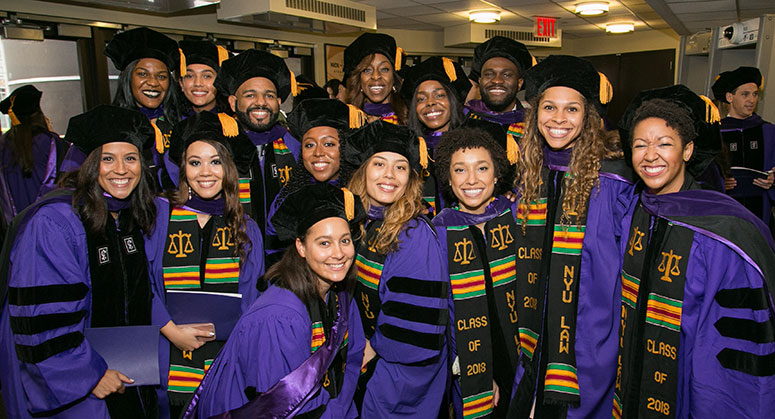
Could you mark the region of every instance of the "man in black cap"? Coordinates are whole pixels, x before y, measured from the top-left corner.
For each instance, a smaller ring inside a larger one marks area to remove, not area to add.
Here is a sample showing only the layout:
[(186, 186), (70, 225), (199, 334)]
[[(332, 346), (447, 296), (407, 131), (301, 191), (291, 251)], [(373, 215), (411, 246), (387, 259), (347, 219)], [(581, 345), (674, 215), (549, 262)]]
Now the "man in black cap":
[[(755, 113), (759, 95), (764, 82), (759, 70), (754, 67), (740, 67), (732, 71), (722, 72), (717, 78), (712, 88), (715, 99), (730, 105), (727, 116), (721, 120), (721, 130), (727, 155), (723, 167), (726, 175), (725, 184), (727, 191), (751, 211), (769, 224), (772, 217), (772, 204), (775, 200), (775, 192), (772, 187), (775, 167), (775, 125), (768, 123)], [(747, 181), (737, 169), (733, 174), (729, 167), (744, 167), (761, 171), (769, 171), (768, 175), (753, 176), (752, 183), (749, 175)]]
[(522, 89), (524, 72), (534, 64), (534, 59), (524, 44), (505, 37), (497, 36), (476, 47), (472, 67), (469, 75), (470, 79), (478, 83), (481, 100), (471, 100), (466, 105), (466, 111), (469, 117), (484, 119), (504, 125), (514, 136), (521, 137), (523, 130), (524, 109), (517, 97), (517, 93)]
[[(259, 156), (253, 163), (249, 182), (250, 208), (248, 212), (258, 224), (264, 234), (266, 234), (266, 217), (270, 205), (282, 186), (286, 184), (297, 161), (301, 148), (300, 143), (278, 121), (280, 114), (280, 105), (292, 92), (295, 96), (298, 92), (295, 77), (282, 59), (268, 52), (251, 49), (223, 62), (215, 83), (218, 90), (228, 95), (229, 104), (237, 119), (256, 147)], [(241, 181), (241, 188), (245, 188), (248, 184)]]

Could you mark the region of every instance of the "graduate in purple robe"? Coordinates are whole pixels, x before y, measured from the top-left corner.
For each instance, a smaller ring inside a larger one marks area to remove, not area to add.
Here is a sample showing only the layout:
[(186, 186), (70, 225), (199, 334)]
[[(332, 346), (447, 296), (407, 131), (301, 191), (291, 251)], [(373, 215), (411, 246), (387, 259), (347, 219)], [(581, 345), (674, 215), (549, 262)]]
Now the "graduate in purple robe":
[(289, 181), (280, 191), (270, 207), (265, 246), (266, 262), (269, 267), (278, 260), (289, 243), (283, 243), (278, 238), (271, 219), (285, 197), (308, 184), (328, 182), (336, 186), (339, 185), (340, 170), (340, 153), (346, 137), (352, 129), (359, 128), (366, 122), (366, 115), (360, 110), (351, 105), (346, 105), (340, 101), (333, 99), (314, 98), (300, 101), (287, 118), (291, 134), (301, 142), (300, 162), (292, 169)]
[(620, 131), (634, 169), (643, 182), (637, 186), (641, 193), (633, 198), (623, 225), (628, 237), (620, 243), (624, 257), (621, 275), (620, 343), (617, 376), (612, 412), (614, 418), (657, 417), (680, 418), (718, 417), (770, 417), (775, 407), (775, 362), (775, 326), (773, 322), (773, 290), (775, 274), (775, 247), (764, 224), (735, 200), (719, 192), (700, 189), (692, 173), (700, 173), (721, 147), (718, 111), (707, 98), (698, 96), (682, 84), (640, 93), (627, 108), (620, 123)]
[(294, 75), (282, 59), (268, 52), (250, 49), (223, 62), (215, 84), (217, 89), (227, 95), (231, 109), (239, 123), (255, 146), (257, 156), (251, 165), (251, 177), (240, 179), (242, 199), (247, 212), (257, 223), (263, 234), (266, 234), (269, 207), (279, 191), (288, 182), (291, 173), (299, 157), (301, 145), (278, 121), (280, 114), (280, 105), (291, 95), (295, 96), (299, 91)]
[(382, 120), (395, 124), (405, 125), (407, 116), (407, 106), (396, 86), (400, 86), (401, 77), (399, 73), (405, 61), (405, 54), (403, 49), (397, 46), (395, 39), (390, 35), (378, 33), (364, 33), (352, 42), (344, 51), (344, 57), (343, 78), (346, 89), (344, 93), (344, 102), (361, 109), (369, 116), (369, 121)]
[(364, 372), (360, 378), (356, 400), (362, 418), (370, 418), (398, 416), (407, 417), (434, 417), (448, 406), (442, 406), (448, 374), (446, 341), (448, 281), (443, 272), (443, 260), (434, 228), (422, 213), (425, 207), (421, 198), (421, 170), (427, 169), (427, 147), (409, 128), (377, 120), (362, 128), (347, 139), (342, 159), (344, 165), (356, 169), (347, 186), (363, 200), (368, 210), (368, 220), (365, 225), (366, 235), (358, 242), (356, 263), (359, 272), (355, 295), (367, 340)]
[[(429, 155), (433, 161), (435, 151), (443, 133), (459, 127), (465, 119), (463, 104), (472, 84), (459, 64), (445, 57), (432, 57), (401, 72), (404, 78), (400, 93), (409, 107), (407, 124), (418, 136), (422, 136), (425, 140)], [(428, 171), (424, 173), (423, 198), (433, 209), (433, 214), (437, 214), (444, 206), (440, 186), (436, 180), (432, 161)]]
[(11, 129), (0, 137), (0, 198), (3, 202), (0, 206), (0, 210), (7, 224), (14, 217), (46, 192), (54, 187), (58, 171), (58, 162), (62, 159), (66, 145), (56, 133), (52, 132), (46, 117), (40, 107), (41, 92), (31, 85), (26, 85), (16, 89), (0, 103), (0, 112), (11, 117)]
[(520, 350), (520, 365), (517, 370), (510, 417), (540, 417), (597, 418), (610, 416), (609, 406), (615, 377), (619, 319), (612, 314), (618, 311), (617, 285), (621, 257), (618, 250), (621, 238), (620, 222), (633, 191), (628, 177), (631, 172), (621, 159), (622, 152), (604, 136), (601, 126), (602, 106), (613, 97), (609, 85), (587, 60), (569, 56), (550, 56), (525, 73), (526, 97), (531, 104), (526, 120), (527, 131), (521, 141), (521, 158), (517, 163), (517, 183), (521, 207), (518, 216), (519, 229), (513, 236), (518, 250), (516, 264), (517, 277), (516, 292)]
[[(168, 397), (171, 417), (178, 417), (208, 367), (228, 337), (229, 331), (220, 329), (224, 322), (208, 317), (196, 317), (199, 307), (175, 307), (175, 311), (182, 312), (189, 318), (198, 318), (197, 323), (214, 323), (215, 342), (203, 330), (171, 318), (170, 293), (206, 293), (213, 298), (198, 304), (216, 304), (219, 294), (239, 294), (240, 312), (245, 312), (258, 296), (256, 281), (264, 272), (263, 242), (257, 224), (245, 214), (239, 199), (238, 167), (247, 167), (251, 162), (252, 144), (233, 118), (224, 115), (220, 117), (209, 112), (201, 112), (175, 126), (168, 153), (179, 168), (178, 190), (168, 192), (168, 198), (160, 202), (154, 233), (146, 243), (151, 279), (155, 291), (167, 306), (154, 314), (154, 324), (162, 325), (161, 332), (167, 339), (160, 343), (161, 390), (168, 393), (159, 395), (162, 405)], [(166, 416), (166, 406), (161, 406), (162, 416)]]
[[(724, 144), (722, 163), (727, 192), (770, 226), (770, 230), (775, 232), (775, 222), (771, 222), (773, 201), (775, 203), (775, 190), (772, 186), (775, 178), (775, 125), (765, 121), (755, 112), (763, 85), (763, 79), (760, 71), (754, 67), (740, 67), (734, 70), (721, 73), (717, 78), (712, 88), (716, 100), (729, 104), (727, 116), (721, 120), (721, 131)], [(741, 187), (737, 187), (738, 182), (731, 172), (730, 167), (745, 167), (765, 172), (769, 172), (768, 176), (756, 175), (751, 183), (751, 177), (740, 179)]]
[(241, 318), (230, 338), (204, 378), (185, 414), (186, 419), (217, 417), (303, 417), (347, 419), (359, 417), (353, 398), (362, 364), (365, 341), (357, 306), (353, 300), (355, 246), (354, 235), (359, 234), (359, 225), (365, 216), (360, 200), (350, 192), (327, 183), (308, 185), (288, 196), (272, 219), (281, 239), (295, 242), (287, 250), (282, 259), (266, 273), (272, 280), (272, 285)]
[[(140, 27), (116, 34), (106, 47), (104, 53), (119, 71), (118, 87), (113, 99), (113, 105), (140, 111), (149, 119), (156, 129), (155, 144), (145, 156), (159, 184), (158, 190), (170, 187), (169, 178), (164, 172), (162, 156), (169, 147), (169, 137), (173, 127), (180, 119), (178, 92), (173, 85), (175, 73), (183, 74), (186, 68), (181, 68), (180, 51), (176, 42), (163, 34), (145, 27)], [(85, 156), (72, 146), (60, 168), (61, 172), (69, 172), (78, 168)]]
[[(452, 384), (451, 396), (456, 418), (473, 417), (505, 417), (509, 406), (511, 391), (519, 355), (519, 336), (516, 306), (516, 256), (518, 252), (513, 236), (517, 233), (517, 205), (501, 194), (511, 190), (514, 171), (510, 161), (506, 159), (504, 148), (484, 131), (468, 128), (459, 128), (445, 134), (437, 150), (436, 159), (437, 177), (442, 185), (450, 185), (444, 189), (454, 205), (441, 211), (433, 220), (442, 248), (451, 289), (449, 302), (451, 339), (449, 346)], [(502, 141), (507, 138), (500, 125), (487, 123), (500, 129)]]
[(140, 112), (103, 104), (86, 113), (71, 118), (66, 136), (88, 156), (80, 170), (74, 190), (58, 191), (56, 196), (44, 198), (25, 213), (10, 251), (7, 292), (3, 289), (1, 374), (4, 403), (9, 417), (22, 418), (38, 415), (67, 418), (123, 418), (156, 417), (156, 397), (152, 387), (124, 387), (133, 383), (133, 379), (109, 367), (84, 336), (86, 328), (151, 325), (152, 304), (159, 303), (152, 295), (142, 238), (152, 228), (156, 207), (141, 151), (153, 142), (153, 128)]
[(522, 135), (524, 128), (525, 109), (517, 97), (518, 92), (523, 88), (524, 75), (535, 63), (535, 59), (531, 55), (524, 44), (505, 37), (495, 36), (475, 48), (473, 61), (469, 77), (472, 81), (476, 82), (481, 98), (468, 101), (465, 105), (465, 112), (469, 118), (483, 119), (503, 125), (513, 135), (518, 138)]

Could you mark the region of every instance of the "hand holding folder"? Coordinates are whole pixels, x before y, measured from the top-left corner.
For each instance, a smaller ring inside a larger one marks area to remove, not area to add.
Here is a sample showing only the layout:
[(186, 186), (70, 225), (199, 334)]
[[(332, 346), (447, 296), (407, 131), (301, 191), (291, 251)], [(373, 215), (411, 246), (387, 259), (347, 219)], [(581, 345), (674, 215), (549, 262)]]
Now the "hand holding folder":
[(100, 328), (86, 328), (84, 334), (91, 347), (106, 361), (109, 369), (116, 370), (135, 381), (125, 386), (160, 385), (158, 354), (159, 336), (159, 326), (143, 326), (108, 327)]
[(226, 340), (230, 334), (241, 314), (241, 294), (219, 293), (200, 291), (187, 291), (167, 290), (167, 305), (168, 311), (174, 323), (179, 326), (191, 326), (195, 325), (199, 328), (210, 327), (205, 324), (211, 324), (218, 340)]
[(762, 171), (745, 167), (731, 167), (731, 176), (735, 179), (737, 184), (734, 188), (727, 191), (729, 195), (737, 197), (742, 197), (759, 196), (765, 193), (766, 189), (759, 187), (754, 184), (754, 180), (759, 179), (767, 179), (771, 172)]

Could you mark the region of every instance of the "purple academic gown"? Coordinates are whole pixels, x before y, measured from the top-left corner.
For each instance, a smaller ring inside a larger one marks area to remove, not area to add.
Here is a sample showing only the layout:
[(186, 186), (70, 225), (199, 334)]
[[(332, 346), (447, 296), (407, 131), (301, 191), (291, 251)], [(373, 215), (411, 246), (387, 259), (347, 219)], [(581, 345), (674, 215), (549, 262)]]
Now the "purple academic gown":
[[(367, 418), (405, 417), (421, 418), (436, 417), (444, 395), (448, 374), (446, 341), (439, 350), (428, 349), (392, 339), (382, 334), (381, 327), (397, 327), (434, 335), (446, 333), (446, 324), (441, 326), (400, 319), (388, 315), (383, 311), (378, 314), (375, 333), (369, 342), (379, 358), (373, 374), (369, 381), (364, 395), (361, 416)], [(413, 278), (431, 282), (447, 282), (443, 267), (446, 262), (442, 258), (439, 242), (432, 227), (415, 217), (398, 236), (399, 245), (396, 251), (387, 255), (379, 284), (379, 297), (383, 308), (387, 303), (404, 304), (442, 310), (447, 310), (447, 298), (424, 297), (391, 290), (390, 281), (393, 277)], [(375, 212), (373, 207), (370, 216)]]
[[(156, 200), (157, 204), (157, 214), (154, 231), (150, 237), (146, 238), (145, 247), (148, 260), (149, 271), (154, 295), (162, 296), (160, 301), (166, 301), (163, 274), (163, 262), (164, 248), (167, 237), (170, 212), (169, 203), (166, 199), (161, 198)], [(264, 273), (263, 245), (261, 235), (255, 222), (251, 218), (246, 218), (246, 232), (252, 243), (252, 247), (256, 251), (250, 251), (246, 259), (240, 264), (239, 285), (239, 291), (242, 296), (241, 311), (245, 312), (260, 294), (256, 288), (256, 279)], [(157, 391), (160, 405), (160, 417), (169, 417), (167, 391), (167, 386), (169, 370), (169, 360), (170, 342), (162, 336), (159, 343), (159, 365), (161, 388)], [(164, 303), (153, 306), (152, 323), (162, 328), (172, 319)]]
[(45, 188), (49, 189), (53, 188), (56, 179), (57, 169), (57, 149), (62, 146), (62, 141), (56, 133), (44, 132), (35, 136), (32, 140), (32, 153), (34, 161), (31, 176), (24, 176), (14, 158), (10, 145), (7, 141), (7, 133), (0, 137), (0, 178), (0, 182), (5, 182), (11, 197), (0, 196), (3, 199), (10, 199), (11, 214), (5, 214), (8, 220), (23, 210), (41, 196), (41, 191)]
[[(467, 214), (451, 208), (447, 208), (441, 211), (434, 220), (441, 247), (443, 260), (448, 261), (447, 234), (446, 226), (475, 225), (486, 222), (498, 216), (509, 208), (515, 217), (517, 213), (517, 202), (513, 202), (501, 196), (487, 206), (483, 214)], [(449, 300), (450, 326), (448, 330), (450, 334), (449, 351), (449, 365), (451, 366), (458, 355), (457, 353), (455, 327), (451, 326), (455, 324), (454, 301), (450, 292)], [(452, 379), (451, 394), (450, 394), (455, 410), (455, 418), (463, 419), (463, 405), (459, 380)], [(508, 403), (510, 397), (505, 394), (508, 389), (502, 389), (499, 403)], [(449, 278), (448, 264), (443, 264), (445, 277)]]
[[(722, 132), (733, 131), (742, 131), (751, 128), (757, 127), (761, 125), (762, 130), (763, 156), (763, 167), (759, 168), (755, 167), (753, 169), (768, 171), (775, 166), (775, 125), (765, 122), (758, 114), (754, 114), (746, 119), (739, 119), (731, 117), (722, 118)], [(771, 214), (770, 209), (775, 201), (775, 187), (772, 187), (762, 195), (763, 199), (763, 210), (762, 218), (766, 225), (770, 222)]]
[[(249, 401), (245, 393), (247, 387), (255, 387), (256, 393), (264, 392), (298, 367), (311, 356), (312, 323), (306, 307), (291, 291), (271, 285), (243, 315), (208, 372), (199, 398), (198, 417), (205, 418), (241, 407)], [(299, 413), (310, 411), (322, 405), (327, 405), (322, 418), (348, 419), (359, 417), (353, 401), (353, 396), (356, 388), (365, 346), (365, 340), (357, 306), (354, 302), (350, 305), (349, 322), (349, 339), (343, 383), (338, 397), (331, 399), (327, 391), (322, 389), (302, 407)]]
[[(620, 312), (621, 301), (620, 278), (622, 259), (619, 242), (623, 239), (621, 222), (633, 194), (633, 186), (630, 180), (616, 173), (605, 172), (605, 164), (599, 173), (599, 186), (592, 189), (589, 199), (585, 234), (583, 241), (579, 280), (577, 318), (575, 341), (576, 364), (581, 401), (579, 407), (569, 407), (567, 418), (611, 418), (618, 350), (620, 318), (616, 315)], [(567, 171), (570, 153), (544, 150), (544, 164), (552, 170)], [(515, 390), (525, 371), (521, 362), (515, 377)], [(539, 374), (546, 373), (542, 369)], [(524, 352), (520, 357), (525, 358)]]
[[(678, 356), (678, 386), (676, 418), (758, 418), (773, 417), (775, 410), (775, 367), (770, 360), (775, 352), (772, 288), (775, 277), (775, 257), (772, 240), (765, 225), (740, 204), (731, 198), (715, 191), (694, 189), (663, 195), (652, 195), (642, 191), (640, 198), (649, 214), (672, 221), (674, 228), (686, 228), (695, 232), (685, 273), (684, 298), (681, 313), (681, 329)], [(723, 367), (717, 356), (721, 351), (740, 351), (742, 360), (748, 355), (761, 356), (758, 361), (742, 366), (740, 370)], [(746, 299), (740, 295), (738, 308), (725, 307), (719, 304), (719, 292), (724, 290), (748, 291)], [(723, 336), (719, 325), (732, 320), (740, 327), (745, 324), (756, 325), (737, 338)], [(628, 231), (639, 197), (635, 195), (623, 224), (624, 231)], [(745, 305), (755, 299), (765, 301), (764, 305), (751, 309)], [(627, 248), (626, 238), (621, 243), (620, 253), (624, 254)], [(611, 403), (606, 403), (609, 418)]]
[[(79, 216), (74, 212), (70, 202), (54, 202), (40, 207), (19, 232), (12, 251), (9, 272), (9, 287), (54, 287), (55, 292), (61, 295), (74, 295), (66, 300), (27, 306), (4, 305), (0, 327), (2, 332), (2, 351), (0, 362), (3, 380), (3, 400), (9, 418), (30, 418), (29, 412), (38, 413), (70, 406), (52, 417), (63, 418), (109, 418), (107, 404), (90, 393), (107, 369), (107, 364), (84, 338), (76, 347), (55, 354), (36, 364), (19, 362), (14, 350), (14, 344), (37, 345), (54, 338), (68, 334), (83, 334), (84, 329), (90, 325), (91, 293), (89, 262), (85, 230)], [(57, 313), (73, 313), (85, 311), (79, 321), (63, 327), (55, 327), (32, 335), (11, 335), (9, 315), (20, 317), (38, 316)], [(158, 310), (159, 299), (153, 296), (153, 309)]]

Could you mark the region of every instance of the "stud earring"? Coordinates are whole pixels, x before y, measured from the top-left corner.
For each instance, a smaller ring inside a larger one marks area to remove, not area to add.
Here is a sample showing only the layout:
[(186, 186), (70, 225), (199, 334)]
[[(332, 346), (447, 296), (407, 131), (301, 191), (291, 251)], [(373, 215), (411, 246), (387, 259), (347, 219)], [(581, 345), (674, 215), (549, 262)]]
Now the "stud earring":
[(189, 185), (188, 187), (188, 200), (191, 200), (192, 198), (192, 189)]

